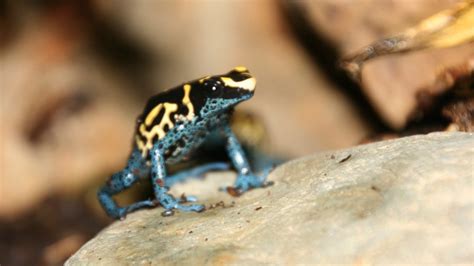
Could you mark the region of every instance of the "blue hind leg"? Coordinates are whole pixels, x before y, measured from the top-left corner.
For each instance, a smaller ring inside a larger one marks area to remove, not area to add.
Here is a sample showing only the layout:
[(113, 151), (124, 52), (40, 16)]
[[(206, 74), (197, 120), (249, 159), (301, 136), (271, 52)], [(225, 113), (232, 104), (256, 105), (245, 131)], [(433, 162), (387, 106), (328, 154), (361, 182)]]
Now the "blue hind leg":
[(264, 174), (260, 176), (254, 175), (250, 168), (250, 165), (241, 145), (237, 138), (232, 131), (229, 125), (223, 127), (224, 136), (225, 135), (227, 139), (226, 148), (227, 152), (238, 175), (233, 187), (228, 187), (227, 190), (230, 194), (234, 196), (238, 196), (247, 191), (254, 188), (264, 187), (272, 184), (272, 182), (266, 182), (266, 178), (269, 173), (272, 169), (270, 167), (264, 170)]
[(129, 159), (125, 169), (112, 175), (108, 181), (98, 192), (98, 199), (104, 209), (109, 216), (115, 219), (121, 219), (125, 217), (127, 213), (134, 211), (141, 208), (156, 206), (156, 202), (149, 200), (139, 202), (123, 207), (119, 207), (114, 200), (112, 196), (130, 187), (141, 177), (147, 174), (148, 169), (142, 159), (140, 152), (136, 149), (134, 149)]

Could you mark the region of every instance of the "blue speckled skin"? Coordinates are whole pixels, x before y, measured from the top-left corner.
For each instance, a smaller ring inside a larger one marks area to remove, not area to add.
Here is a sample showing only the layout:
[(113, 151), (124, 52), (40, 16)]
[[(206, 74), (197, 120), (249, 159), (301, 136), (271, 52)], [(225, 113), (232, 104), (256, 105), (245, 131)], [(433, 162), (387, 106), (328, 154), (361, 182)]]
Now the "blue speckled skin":
[[(228, 169), (228, 165), (224, 163), (213, 163), (204, 165), (169, 176), (167, 174), (166, 165), (176, 163), (185, 159), (206, 140), (210, 133), (220, 133), (226, 138), (226, 149), (233, 166), (236, 170), (238, 175), (233, 188), (226, 189), (233, 195), (238, 195), (253, 188), (261, 187), (265, 185), (266, 174), (262, 176), (253, 175), (246, 156), (238, 140), (229, 126), (229, 119), (235, 105), (252, 97), (254, 92), (255, 80), (245, 68), (239, 67), (224, 75), (212, 76), (186, 83), (190, 90), (190, 100), (196, 113), (191, 119), (172, 119), (173, 127), (167, 129), (166, 134), (159, 139), (153, 137), (153, 146), (144, 150), (143, 145), (134, 144), (127, 165), (123, 170), (112, 175), (109, 180), (98, 192), (99, 201), (108, 215), (113, 218), (122, 219), (129, 213), (138, 209), (160, 205), (164, 207), (163, 215), (172, 215), (174, 210), (201, 212), (205, 209), (204, 205), (194, 204), (186, 205), (182, 203), (195, 200), (194, 196), (184, 199), (177, 199), (167, 192), (170, 186), (191, 176), (199, 176), (208, 171)], [(123, 207), (117, 206), (112, 196), (130, 187), (141, 178), (150, 177), (153, 187), (155, 199), (142, 201)], [(152, 126), (156, 126), (164, 117), (158, 118), (158, 113), (151, 115), (152, 107), (164, 102), (163, 97), (159, 95), (151, 99), (138, 123), (144, 123), (146, 117), (150, 116), (155, 119)], [(178, 100), (183, 97), (182, 86), (179, 86), (167, 92), (166, 99), (170, 99), (179, 94)], [(183, 99), (182, 103), (188, 103), (188, 105), (179, 104), (176, 114), (183, 115), (189, 115), (189, 103)], [(230, 78), (230, 82), (224, 82)]]

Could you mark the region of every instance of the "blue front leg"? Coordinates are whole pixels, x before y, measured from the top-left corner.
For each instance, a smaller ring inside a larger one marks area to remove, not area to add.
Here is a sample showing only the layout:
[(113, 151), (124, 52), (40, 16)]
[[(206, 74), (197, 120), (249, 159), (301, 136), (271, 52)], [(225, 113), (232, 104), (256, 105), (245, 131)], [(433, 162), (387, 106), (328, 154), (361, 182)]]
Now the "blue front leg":
[(205, 209), (205, 205), (199, 205), (195, 204), (191, 205), (184, 205), (180, 204), (180, 200), (175, 199), (173, 196), (168, 193), (168, 188), (165, 182), (166, 172), (166, 168), (163, 153), (158, 147), (158, 145), (155, 145), (150, 152), (151, 158), (151, 175), (152, 185), (154, 190), (155, 196), (158, 201), (165, 209), (163, 215), (173, 215), (173, 209), (178, 209), (184, 211), (192, 211), (199, 212)]
[(109, 216), (116, 219), (120, 219), (125, 218), (126, 214), (135, 210), (146, 207), (152, 207), (156, 205), (156, 203), (150, 200), (141, 201), (124, 207), (119, 207), (113, 199), (112, 196), (130, 187), (141, 177), (146, 176), (148, 169), (142, 159), (141, 154), (137, 149), (134, 149), (129, 159), (125, 169), (112, 175), (106, 184), (98, 192), (98, 199), (103, 208)]
[(250, 168), (250, 165), (240, 143), (232, 131), (229, 125), (223, 127), (223, 131), (227, 139), (226, 146), (227, 151), (232, 163), (236, 170), (238, 175), (233, 188), (227, 188), (227, 190), (232, 196), (237, 196), (244, 192), (249, 190), (249, 189), (261, 187), (267, 185), (265, 182), (268, 171), (261, 176), (257, 176), (253, 174)]

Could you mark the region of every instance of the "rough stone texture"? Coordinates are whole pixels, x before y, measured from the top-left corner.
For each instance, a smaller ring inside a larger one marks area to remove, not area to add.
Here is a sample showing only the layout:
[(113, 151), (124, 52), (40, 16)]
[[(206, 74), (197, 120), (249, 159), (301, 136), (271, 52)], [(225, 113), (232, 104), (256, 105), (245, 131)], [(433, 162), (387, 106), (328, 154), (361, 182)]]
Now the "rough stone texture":
[(323, 153), (290, 162), (278, 168), (271, 174), (270, 179), (276, 182), (271, 188), (254, 190), (235, 200), (222, 192), (214, 192), (218, 186), (231, 181), (230, 176), (220, 175), (182, 185), (178, 190), (196, 191), (201, 200), (209, 204), (223, 200), (228, 208), (217, 207), (200, 214), (190, 213), (179, 213), (172, 217), (165, 218), (160, 216), (161, 209), (142, 211), (130, 215), (123, 221), (115, 222), (86, 244), (67, 261), (65, 265), (113, 265), (119, 262), (123, 264), (259, 264), (370, 263), (470, 263), (474, 260), (473, 231), (474, 212), (473, 184), (474, 135), (465, 133), (437, 133), (369, 144), (341, 151)]

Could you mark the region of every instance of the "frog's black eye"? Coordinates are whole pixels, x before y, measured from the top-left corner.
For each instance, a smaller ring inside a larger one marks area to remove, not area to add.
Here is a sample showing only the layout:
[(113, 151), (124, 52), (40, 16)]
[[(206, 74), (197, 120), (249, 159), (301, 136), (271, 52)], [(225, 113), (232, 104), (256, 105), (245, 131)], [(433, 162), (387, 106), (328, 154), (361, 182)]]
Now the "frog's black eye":
[(212, 98), (218, 98), (222, 96), (224, 92), (224, 88), (221, 82), (208, 82), (206, 85), (207, 93), (208, 91), (208, 96)]
[(216, 97), (221, 97), (223, 93), (223, 89), (222, 86), (212, 86), (211, 91), (211, 96)]

